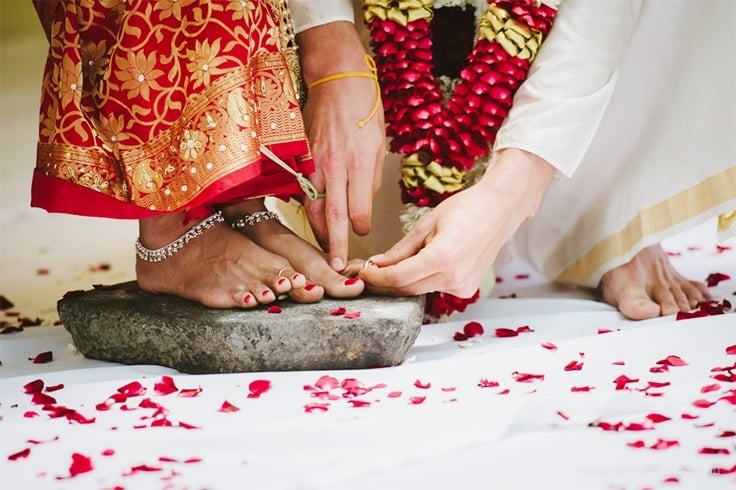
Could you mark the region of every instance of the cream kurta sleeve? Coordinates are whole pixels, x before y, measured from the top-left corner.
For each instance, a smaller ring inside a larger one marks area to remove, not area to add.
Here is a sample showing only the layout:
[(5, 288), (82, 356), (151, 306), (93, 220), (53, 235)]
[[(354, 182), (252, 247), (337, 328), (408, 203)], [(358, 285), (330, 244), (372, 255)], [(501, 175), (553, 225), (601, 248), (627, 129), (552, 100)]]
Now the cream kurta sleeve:
[(290, 0), (289, 5), (296, 34), (310, 28), (337, 21), (345, 21), (354, 22), (354, 12), (351, 0)]
[(596, 132), (615, 87), (620, 62), (639, 18), (641, 0), (565, 0), (560, 6), (552, 31), (542, 46), (526, 80), (515, 94), (514, 103), (507, 119), (498, 132), (494, 150), (513, 147), (523, 149), (538, 155), (557, 168), (560, 174), (570, 177), (575, 172)]

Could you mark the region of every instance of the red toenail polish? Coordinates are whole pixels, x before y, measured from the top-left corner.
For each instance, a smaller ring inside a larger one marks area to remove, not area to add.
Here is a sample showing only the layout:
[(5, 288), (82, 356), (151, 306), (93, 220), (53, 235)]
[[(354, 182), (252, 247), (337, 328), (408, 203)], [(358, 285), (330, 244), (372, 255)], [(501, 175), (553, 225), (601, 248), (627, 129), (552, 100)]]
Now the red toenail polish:
[(311, 283), (309, 283), (305, 285), (304, 288), (306, 291), (310, 291), (316, 287), (316, 285)]
[(247, 304), (248, 303), (249, 303), (251, 299), (251, 295), (249, 294), (248, 294), (243, 298), (243, 302)]
[(350, 278), (345, 280), (344, 283), (344, 285), (349, 286), (354, 284), (359, 281), (359, 278), (355, 277), (354, 278)]
[(262, 292), (262, 296), (264, 296), (264, 297), (269, 295), (270, 291), (271, 290), (265, 290)]
[(286, 279), (284, 278), (280, 278), (278, 281), (278, 285), (280, 285), (284, 284), (285, 281), (286, 283)]
[(300, 273), (299, 275), (298, 273), (293, 275), (292, 280), (296, 281), (300, 276)]

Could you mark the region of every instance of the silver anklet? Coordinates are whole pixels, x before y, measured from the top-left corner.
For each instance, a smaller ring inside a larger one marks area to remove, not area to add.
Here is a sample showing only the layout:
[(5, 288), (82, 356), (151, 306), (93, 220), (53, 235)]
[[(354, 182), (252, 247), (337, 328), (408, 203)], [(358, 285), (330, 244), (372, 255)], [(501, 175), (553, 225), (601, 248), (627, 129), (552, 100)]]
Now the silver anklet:
[(189, 241), (201, 235), (207, 230), (216, 224), (225, 221), (221, 211), (219, 211), (200, 222), (174, 241), (158, 249), (150, 249), (142, 245), (139, 237), (136, 241), (135, 246), (137, 257), (148, 262), (160, 262), (172, 256), (182, 249)]
[(279, 220), (278, 216), (275, 212), (269, 211), (259, 211), (251, 214), (239, 215), (234, 217), (231, 223), (231, 228), (243, 228), (247, 226), (252, 226), (263, 221), (274, 219)]

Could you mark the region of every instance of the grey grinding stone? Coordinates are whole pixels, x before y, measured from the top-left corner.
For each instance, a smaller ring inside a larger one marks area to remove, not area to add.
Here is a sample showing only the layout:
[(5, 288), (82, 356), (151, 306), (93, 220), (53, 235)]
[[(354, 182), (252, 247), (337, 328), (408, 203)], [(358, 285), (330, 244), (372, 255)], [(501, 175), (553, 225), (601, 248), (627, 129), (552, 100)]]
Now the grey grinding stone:
[[(278, 301), (281, 313), (269, 313), (266, 306), (251, 310), (217, 310), (177, 297), (144, 293), (134, 281), (111, 286), (97, 287), (93, 290), (69, 292), (57, 305), (60, 319), (70, 333), (77, 348), (85, 357), (127, 364), (157, 364), (194, 374), (260, 371), (357, 369), (398, 365), (402, 363), (419, 332), (423, 318), (424, 297), (367, 296), (348, 300), (326, 299), (314, 304), (297, 304), (288, 300)], [(360, 317), (351, 319), (329, 313), (342, 306), (349, 312), (360, 311)]]

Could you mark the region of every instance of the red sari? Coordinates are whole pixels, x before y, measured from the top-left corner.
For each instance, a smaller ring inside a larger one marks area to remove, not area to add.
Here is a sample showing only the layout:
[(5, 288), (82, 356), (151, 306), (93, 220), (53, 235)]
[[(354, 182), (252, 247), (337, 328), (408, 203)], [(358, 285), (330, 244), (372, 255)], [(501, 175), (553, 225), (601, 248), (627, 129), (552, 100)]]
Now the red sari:
[(37, 162), (32, 185), (32, 205), (51, 211), (93, 216), (136, 219), (183, 210), (200, 217), (210, 213), (213, 206), (265, 195), (293, 196), (301, 192), (293, 176), (262, 156), (259, 145), (264, 144), (297, 171), (308, 175), (313, 169), (295, 87), (296, 79), (285, 54), (291, 42), (284, 20), (284, 3), (274, 0), (61, 0), (48, 23), (50, 46), (43, 82)]

